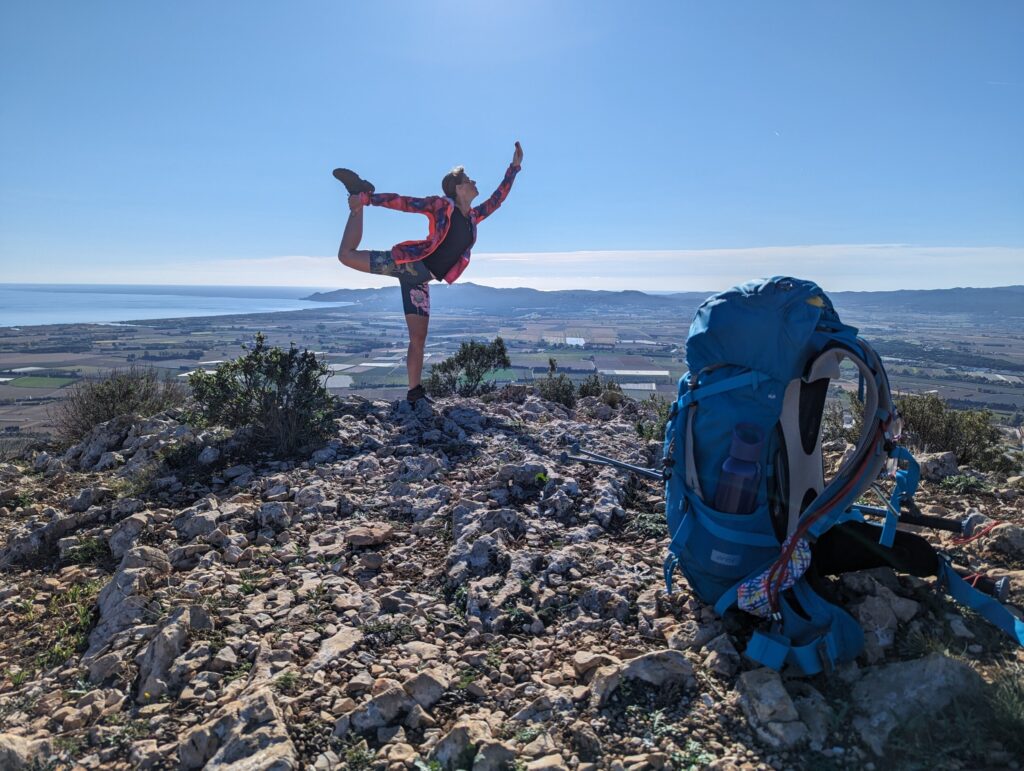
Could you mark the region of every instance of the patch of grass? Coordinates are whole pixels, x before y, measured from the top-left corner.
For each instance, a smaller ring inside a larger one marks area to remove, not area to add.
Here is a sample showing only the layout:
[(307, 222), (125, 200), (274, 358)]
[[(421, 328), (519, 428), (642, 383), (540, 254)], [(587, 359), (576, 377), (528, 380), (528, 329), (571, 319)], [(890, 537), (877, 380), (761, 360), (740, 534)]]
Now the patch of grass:
[(90, 565), (110, 569), (114, 567), (114, 559), (106, 539), (95, 537), (81, 538), (78, 544), (67, 552), (63, 560), (66, 565)]
[(72, 759), (76, 758), (81, 755), (88, 745), (87, 738), (83, 736), (69, 735), (63, 735), (55, 738), (53, 742), (53, 747), (56, 754), (66, 756)]
[(28, 621), (34, 620), (38, 615), (34, 601), (35, 594), (30, 598), (25, 598), (18, 600), (15, 604), (15, 611), (22, 616)]
[(18, 688), (30, 679), (33, 675), (33, 671), (29, 669), (12, 670), (8, 669), (5, 674), (7, 678), (11, 681), (12, 687)]
[(1000, 671), (985, 694), (993, 716), (992, 727), (1005, 747), (1019, 757), (1024, 756), (1024, 665), (1016, 663)]
[(15, 378), (6, 384), (11, 387), (30, 388), (61, 388), (75, 382), (77, 378), (40, 376), (25, 376), (23, 377)]
[(501, 653), (502, 649), (501, 644), (496, 642), (489, 646), (486, 659), (486, 663), (493, 669), (498, 669), (503, 661)]
[(263, 577), (264, 574), (248, 570), (243, 570), (240, 575), (241, 579), (238, 587), (242, 595), (250, 595), (256, 592), (259, 587), (259, 583)]
[(455, 682), (455, 688), (458, 690), (465, 690), (471, 683), (480, 678), (483, 674), (477, 668), (470, 666), (466, 666), (461, 669)]
[(64, 593), (54, 595), (48, 603), (46, 624), (37, 632), (42, 644), (36, 655), (36, 664), (42, 671), (58, 666), (74, 655), (84, 650), (96, 618), (95, 600), (104, 582), (97, 580), (71, 586)]
[(289, 670), (278, 676), (272, 683), (274, 690), (285, 695), (296, 695), (301, 689), (301, 679), (297, 673)]
[(226, 684), (247, 677), (251, 671), (252, 667), (252, 663), (248, 661), (241, 661), (236, 668), (226, 674), (224, 678), (224, 683)]
[(100, 746), (117, 748), (121, 753), (128, 753), (133, 743), (150, 735), (149, 722), (143, 719), (133, 719), (126, 713), (114, 713), (101, 724), (104, 730), (100, 731), (99, 736)]
[(27, 491), (21, 491), (15, 495), (11, 501), (11, 505), (16, 508), (26, 508), (34, 503), (35, 501), (33, 494)]
[(110, 480), (109, 486), (117, 499), (128, 498), (141, 498), (145, 496), (156, 477), (159, 466), (156, 462), (136, 469), (130, 476), (118, 477)]

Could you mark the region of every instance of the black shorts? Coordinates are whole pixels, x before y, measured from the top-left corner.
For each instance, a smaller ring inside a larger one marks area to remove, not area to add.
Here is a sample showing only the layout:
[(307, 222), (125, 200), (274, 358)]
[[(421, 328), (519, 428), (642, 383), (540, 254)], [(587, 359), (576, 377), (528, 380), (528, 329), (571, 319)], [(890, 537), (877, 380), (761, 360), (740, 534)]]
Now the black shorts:
[(399, 278), (404, 314), (430, 317), (430, 302), (429, 283), (434, 277), (423, 261), (396, 263), (390, 251), (370, 251), (370, 273)]

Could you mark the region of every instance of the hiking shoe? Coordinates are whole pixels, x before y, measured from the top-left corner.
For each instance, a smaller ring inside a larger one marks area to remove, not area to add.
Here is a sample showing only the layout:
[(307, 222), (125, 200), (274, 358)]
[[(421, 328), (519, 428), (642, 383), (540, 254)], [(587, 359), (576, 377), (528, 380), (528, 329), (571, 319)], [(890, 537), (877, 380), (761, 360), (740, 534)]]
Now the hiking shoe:
[(356, 195), (364, 192), (373, 193), (375, 188), (373, 184), (362, 179), (354, 172), (348, 169), (342, 168), (337, 168), (332, 171), (333, 176), (343, 184), (350, 195)]
[(429, 404), (433, 401), (427, 397), (425, 390), (421, 384), (408, 391), (407, 397), (407, 401), (414, 404), (419, 401), (424, 400)]

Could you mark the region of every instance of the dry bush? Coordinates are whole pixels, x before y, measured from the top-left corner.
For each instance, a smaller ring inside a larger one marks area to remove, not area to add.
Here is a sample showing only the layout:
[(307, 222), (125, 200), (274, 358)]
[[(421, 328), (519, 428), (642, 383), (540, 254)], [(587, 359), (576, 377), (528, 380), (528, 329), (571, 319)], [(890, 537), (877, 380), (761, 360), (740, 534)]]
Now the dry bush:
[(172, 377), (163, 376), (154, 369), (133, 365), (126, 369), (114, 369), (99, 378), (84, 380), (71, 387), (67, 396), (52, 407), (49, 416), (55, 427), (58, 441), (67, 446), (79, 441), (95, 426), (119, 416), (134, 414), (150, 416), (169, 408), (182, 406), (187, 398), (187, 389), (184, 384)]

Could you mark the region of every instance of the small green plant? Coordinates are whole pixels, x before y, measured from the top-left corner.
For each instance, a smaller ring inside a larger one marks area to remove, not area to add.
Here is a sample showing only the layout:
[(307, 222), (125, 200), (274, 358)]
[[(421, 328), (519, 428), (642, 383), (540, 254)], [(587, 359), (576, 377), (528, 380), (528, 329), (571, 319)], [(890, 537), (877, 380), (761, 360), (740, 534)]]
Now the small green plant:
[(459, 671), (458, 676), (455, 682), (455, 688), (459, 690), (465, 690), (472, 683), (482, 676), (482, 673), (474, 667), (470, 666), (465, 666)]
[(36, 665), (43, 671), (64, 663), (68, 658), (85, 649), (96, 614), (95, 599), (104, 582), (97, 580), (82, 584), (71, 585), (63, 594), (53, 595), (47, 605), (48, 623), (46, 624), (47, 636), (42, 651), (36, 655)]
[(247, 677), (251, 671), (252, 667), (252, 663), (248, 661), (242, 661), (232, 670), (225, 675), (224, 680), (225, 683), (229, 683)]
[(133, 365), (126, 369), (114, 369), (96, 379), (83, 380), (71, 387), (66, 397), (58, 401), (50, 411), (50, 418), (55, 427), (58, 440), (66, 446), (79, 441), (97, 425), (123, 415), (135, 414), (148, 416), (185, 403), (187, 393), (182, 383), (174, 378), (161, 375), (154, 369)]
[(287, 456), (324, 442), (332, 433), (335, 401), (324, 385), (332, 370), (308, 350), (300, 351), (293, 343), (288, 350), (268, 346), (262, 333), (257, 333), (254, 344), (239, 359), (219, 365), (213, 373), (196, 372), (188, 377), (193, 399), (192, 420), (203, 425), (220, 425), (230, 428), (252, 427), (257, 443)]
[(557, 362), (554, 358), (550, 358), (547, 376), (536, 381), (537, 392), (543, 398), (549, 401), (561, 404), (570, 409), (574, 408), (576, 401), (576, 389), (571, 379), (563, 373), (557, 373)]
[(35, 500), (33, 495), (27, 491), (21, 491), (15, 495), (11, 501), (11, 504), (16, 508), (26, 508), (34, 503)]
[(461, 614), (465, 614), (468, 606), (468, 590), (466, 585), (460, 585), (452, 594), (451, 605)]
[(240, 575), (239, 590), (243, 595), (251, 595), (257, 591), (262, 575), (253, 571), (243, 570)]
[(294, 695), (300, 691), (301, 679), (298, 674), (292, 671), (288, 670), (277, 677), (272, 683), (273, 687), (276, 691), (285, 695)]
[(539, 726), (534, 725), (530, 725), (518, 731), (514, 737), (517, 742), (526, 743), (531, 742), (543, 733), (543, 729)]
[(988, 491), (992, 488), (983, 480), (971, 475), (965, 474), (958, 474), (943, 478), (940, 483), (940, 487), (943, 491), (960, 495), (971, 494)]
[(458, 395), (464, 397), (474, 396), (493, 391), (496, 384), (485, 382), (486, 375), (511, 366), (504, 340), (497, 336), (494, 341), (488, 344), (472, 340), (461, 344), (459, 350), (445, 361), (433, 366), (424, 386), (431, 395), (442, 396)]
[(88, 745), (87, 737), (83, 736), (66, 735), (56, 737), (53, 742), (54, 751), (59, 755), (65, 755), (71, 758), (75, 758), (82, 754), (82, 753)]
[(342, 748), (341, 754), (344, 759), (345, 763), (343, 767), (352, 771), (369, 771), (373, 766), (375, 756), (365, 740), (355, 738), (350, 735)]
[(15, 611), (20, 615), (24, 616), (26, 620), (30, 621), (35, 619), (37, 616), (37, 612), (36, 607), (33, 601), (34, 595), (33, 598), (24, 598), (15, 602)]
[(113, 563), (113, 556), (106, 539), (95, 537), (86, 537), (79, 540), (78, 544), (67, 551), (64, 558), (65, 563), (73, 565), (80, 565), (109, 566)]
[(100, 742), (102, 746), (116, 748), (122, 752), (127, 752), (134, 742), (149, 735), (149, 722), (143, 719), (133, 719), (126, 713), (114, 713), (101, 724), (103, 729), (100, 733)]
[(674, 751), (671, 755), (672, 767), (681, 771), (696, 771), (706, 766), (714, 760), (715, 756), (704, 749), (700, 743), (692, 739), (688, 739), (682, 749)]
[(6, 675), (14, 688), (18, 688), (30, 679), (33, 673), (31, 669), (22, 669), (18, 670), (7, 670)]
[(501, 653), (502, 651), (502, 645), (496, 642), (489, 646), (486, 661), (487, 665), (494, 669), (498, 669), (501, 665), (503, 661)]

